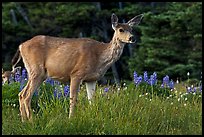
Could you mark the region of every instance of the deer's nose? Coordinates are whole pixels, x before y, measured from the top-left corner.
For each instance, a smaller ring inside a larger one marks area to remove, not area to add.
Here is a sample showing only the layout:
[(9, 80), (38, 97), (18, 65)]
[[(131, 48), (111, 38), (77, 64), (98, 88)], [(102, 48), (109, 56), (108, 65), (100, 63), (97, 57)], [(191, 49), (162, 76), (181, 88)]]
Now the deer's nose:
[(136, 42), (136, 38), (133, 36), (132, 35), (129, 39), (130, 42)]

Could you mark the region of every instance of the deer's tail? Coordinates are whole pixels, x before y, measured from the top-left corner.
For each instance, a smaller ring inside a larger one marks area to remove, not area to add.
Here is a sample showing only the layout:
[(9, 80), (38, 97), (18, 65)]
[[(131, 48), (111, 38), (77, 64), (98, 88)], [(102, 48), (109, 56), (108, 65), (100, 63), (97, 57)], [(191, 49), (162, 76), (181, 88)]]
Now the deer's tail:
[[(19, 48), (18, 48), (12, 60), (12, 72), (15, 73), (16, 69), (15, 67), (21, 59), (21, 56)], [(18, 66), (17, 68), (19, 68)], [(20, 68), (21, 68), (21, 67), (20, 66)]]

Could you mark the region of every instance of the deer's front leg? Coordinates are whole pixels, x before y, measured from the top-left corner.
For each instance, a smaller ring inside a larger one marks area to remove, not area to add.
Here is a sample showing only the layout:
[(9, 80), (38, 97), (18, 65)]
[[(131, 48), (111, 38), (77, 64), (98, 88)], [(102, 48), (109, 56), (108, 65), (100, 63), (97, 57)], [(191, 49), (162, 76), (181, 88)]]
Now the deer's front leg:
[(73, 78), (71, 79), (70, 88), (70, 105), (69, 114), (69, 118), (70, 118), (74, 115), (74, 111), (77, 101), (77, 94), (78, 94), (77, 90), (79, 89), (80, 81), (79, 79)]
[(86, 82), (86, 86), (88, 99), (90, 104), (91, 104), (91, 100), (95, 91), (96, 83), (96, 81), (92, 81), (94, 82)]

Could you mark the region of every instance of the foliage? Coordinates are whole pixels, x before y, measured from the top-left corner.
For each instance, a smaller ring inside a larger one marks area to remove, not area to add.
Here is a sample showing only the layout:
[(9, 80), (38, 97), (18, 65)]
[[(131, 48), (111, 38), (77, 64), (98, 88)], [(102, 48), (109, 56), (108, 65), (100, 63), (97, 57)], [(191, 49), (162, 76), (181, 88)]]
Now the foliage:
[[(189, 71), (192, 78), (196, 78), (200, 75), (202, 63), (201, 56), (202, 58), (202, 23), (202, 2), (117, 2), (119, 3), (112, 2), (108, 3), (102, 2), (54, 2), (7, 2), (2, 4), (2, 60), (4, 70), (11, 70), (11, 59), (20, 44), (36, 35), (47, 35), (65, 37), (89, 37), (100, 41), (107, 42), (111, 40), (113, 32), (111, 26), (110, 17), (113, 12), (119, 17), (119, 22), (127, 21), (137, 14), (145, 13), (145, 16), (139, 26), (134, 27), (133, 31), (137, 38), (137, 45), (134, 44), (125, 46), (124, 51), (120, 60), (116, 62), (117, 68), (120, 78), (130, 80), (133, 72), (135, 70), (140, 73), (144, 71), (152, 72), (156, 71), (161, 79), (164, 73), (175, 79), (182, 76)], [(108, 70), (107, 76), (113, 74)]]
[(2, 134), (5, 135), (69, 135), (85, 135), (117, 135), (121, 134), (126, 135), (158, 135), (162, 134), (169, 135), (202, 134), (202, 98), (201, 94), (191, 94), (179, 93), (175, 96), (170, 95), (165, 97), (157, 96), (152, 97), (150, 94), (142, 93), (144, 88), (138, 88), (133, 83), (120, 88), (112, 86), (110, 86), (108, 91), (104, 93), (104, 87), (98, 86), (94, 99), (94, 103), (90, 105), (87, 99), (84, 85), (81, 89), (78, 95), (78, 101), (75, 115), (72, 119), (68, 119), (69, 99), (63, 98), (64, 99), (48, 98), (49, 90), (41, 92), (38, 99), (39, 105), (37, 110), (33, 105), (33, 123), (28, 122), (22, 123), (19, 114), (18, 108), (12, 104), (8, 106), (7, 104), (3, 103), (2, 105), (3, 109), (2, 114)]
[(135, 69), (140, 73), (144, 71), (152, 72), (154, 71), (158, 72), (158, 78), (165, 74), (168, 75), (174, 79), (182, 77), (184, 79), (188, 78), (184, 75), (188, 72), (192, 73), (191, 77), (199, 79), (202, 68), (202, 20), (201, 21), (202, 15), (202, 3), (188, 3), (173, 2), (166, 5), (165, 10), (161, 11), (159, 9), (157, 13), (150, 12), (146, 13), (142, 23), (139, 27), (141, 30), (141, 41), (135, 51), (133, 56), (129, 62), (130, 69), (131, 75)]
[(22, 84), (27, 78), (26, 72), (23, 68), (22, 76), (16, 75), (20, 73), (16, 71), (15, 78), (16, 82), (12, 82), (9, 84), (2, 84), (2, 103), (3, 109), (2, 114), (3, 118), (2, 125), (2, 134), (6, 135), (23, 134), (53, 135), (70, 134), (90, 134), (99, 135), (103, 134), (107, 135), (120, 134), (125, 134), (129, 135), (136, 134), (153, 134), (157, 135), (162, 134), (201, 134), (202, 125), (201, 121), (202, 117), (202, 83), (197, 81), (194, 79), (189, 79), (184, 83), (173, 84), (168, 75), (164, 77), (162, 82), (157, 79), (157, 74), (153, 73), (150, 77), (145, 71), (143, 76), (140, 76), (134, 71), (134, 80), (128, 83), (124, 83), (120, 86), (116, 86), (114, 85), (105, 87), (97, 85), (96, 89), (97, 89), (91, 104), (89, 104), (86, 93), (85, 85), (82, 85), (78, 93), (78, 100), (74, 117), (70, 119), (68, 118), (69, 108), (69, 86), (60, 83), (49, 78), (45, 80), (38, 90), (34, 94), (31, 104), (33, 113), (33, 122), (29, 123), (29, 122), (22, 123), (19, 115), (18, 94)]

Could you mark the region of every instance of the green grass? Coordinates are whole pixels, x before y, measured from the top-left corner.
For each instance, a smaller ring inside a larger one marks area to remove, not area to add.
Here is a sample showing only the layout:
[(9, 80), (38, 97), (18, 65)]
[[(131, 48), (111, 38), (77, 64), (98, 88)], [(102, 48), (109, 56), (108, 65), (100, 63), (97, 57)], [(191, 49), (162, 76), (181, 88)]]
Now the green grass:
[[(117, 87), (111, 86), (109, 91), (106, 93), (103, 91), (104, 87), (98, 86), (92, 104), (90, 105), (87, 99), (85, 88), (83, 85), (78, 95), (78, 101), (74, 117), (70, 119), (68, 118), (69, 104), (69, 98), (54, 99), (49, 90), (45, 92), (46, 88), (44, 86), (38, 97), (33, 98), (32, 107), (35, 112), (33, 112), (33, 123), (27, 122), (22, 123), (19, 114), (18, 95), (19, 91), (14, 84), (10, 86), (6, 85), (2, 87), (2, 134), (5, 135), (61, 135), (79, 134), (92, 135), (113, 135), (117, 134), (130, 135), (158, 135), (162, 134), (169, 135), (183, 135), (194, 134), (202, 135), (202, 94), (180, 94), (180, 93), (168, 96), (151, 95), (151, 91), (147, 92), (149, 89), (146, 91), (141, 88), (137, 88), (131, 84), (126, 87), (120, 87), (120, 92)], [(12, 94), (10, 97), (6, 94)], [(14, 87), (17, 90), (13, 90)], [(12, 100), (14, 101), (7, 101)]]

